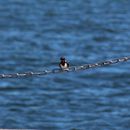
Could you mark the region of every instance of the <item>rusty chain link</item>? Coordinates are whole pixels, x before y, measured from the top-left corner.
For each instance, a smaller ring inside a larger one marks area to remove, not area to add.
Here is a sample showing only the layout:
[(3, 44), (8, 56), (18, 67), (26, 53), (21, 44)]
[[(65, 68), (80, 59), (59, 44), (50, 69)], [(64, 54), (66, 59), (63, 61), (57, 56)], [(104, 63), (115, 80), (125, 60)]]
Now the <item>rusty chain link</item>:
[(89, 69), (91, 68), (100, 67), (108, 65), (115, 64), (120, 62), (124, 62), (130, 60), (130, 57), (127, 56), (127, 57), (120, 58), (106, 61), (92, 64), (87, 64), (79, 66), (73, 66), (68, 68), (70, 69), (66, 70), (56, 69), (50, 70), (46, 70), (38, 72), (26, 72), (22, 73), (6, 74), (0, 74), (0, 78), (13, 78), (26, 77), (35, 76), (42, 75), (53, 74), (57, 73), (70, 72), (76, 71)]

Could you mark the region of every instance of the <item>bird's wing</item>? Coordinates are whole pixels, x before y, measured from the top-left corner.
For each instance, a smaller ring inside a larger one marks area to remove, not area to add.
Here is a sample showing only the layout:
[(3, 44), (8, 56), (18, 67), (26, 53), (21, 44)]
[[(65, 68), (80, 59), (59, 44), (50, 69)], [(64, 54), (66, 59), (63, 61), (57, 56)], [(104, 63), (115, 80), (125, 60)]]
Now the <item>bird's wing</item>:
[(68, 68), (70, 66), (68, 62), (67, 64)]

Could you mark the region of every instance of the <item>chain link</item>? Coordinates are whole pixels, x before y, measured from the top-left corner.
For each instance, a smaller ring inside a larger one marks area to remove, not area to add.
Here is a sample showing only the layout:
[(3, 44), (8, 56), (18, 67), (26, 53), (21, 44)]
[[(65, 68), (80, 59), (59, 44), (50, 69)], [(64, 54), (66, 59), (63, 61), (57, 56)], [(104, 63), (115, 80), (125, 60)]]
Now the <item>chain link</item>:
[(93, 64), (87, 64), (79, 66), (73, 66), (66, 70), (56, 69), (50, 70), (46, 70), (38, 72), (26, 72), (22, 73), (6, 74), (0, 74), (0, 78), (15, 78), (24, 77), (37, 76), (42, 75), (53, 74), (67, 72), (72, 72), (76, 71), (89, 69), (92, 68), (105, 66), (118, 63), (120, 62), (124, 62), (130, 60), (130, 57), (122, 57), (124, 58), (120, 58), (106, 61)]

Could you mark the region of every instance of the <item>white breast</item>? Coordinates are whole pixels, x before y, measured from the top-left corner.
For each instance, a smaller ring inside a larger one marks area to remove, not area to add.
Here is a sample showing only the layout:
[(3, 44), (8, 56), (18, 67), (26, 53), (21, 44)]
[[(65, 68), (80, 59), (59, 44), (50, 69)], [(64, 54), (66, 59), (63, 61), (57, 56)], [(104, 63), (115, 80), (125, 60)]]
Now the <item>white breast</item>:
[(62, 64), (61, 67), (63, 69), (67, 69), (68, 67), (66, 62), (64, 66)]

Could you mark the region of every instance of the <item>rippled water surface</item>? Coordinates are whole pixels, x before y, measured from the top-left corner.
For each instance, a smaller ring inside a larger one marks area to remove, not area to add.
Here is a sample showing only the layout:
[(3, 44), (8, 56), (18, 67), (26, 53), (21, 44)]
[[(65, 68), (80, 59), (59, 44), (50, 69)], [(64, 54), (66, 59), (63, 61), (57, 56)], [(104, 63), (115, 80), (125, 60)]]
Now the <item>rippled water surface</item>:
[[(109, 59), (117, 58), (125, 56), (129, 56), (130, 50), (130, 1), (126, 0), (45, 0), (1, 0), (0, 3), (0, 73), (11, 73), (29, 71), (38, 71), (46, 69), (50, 69), (58, 67), (59, 57), (64, 56), (67, 58), (71, 65), (79, 65), (87, 63), (93, 63)], [(130, 66), (129, 68), (130, 62), (127, 62), (107, 67), (99, 68), (84, 71), (35, 77), (14, 79), (0, 79), (0, 128), (14, 128), (23, 129), (21, 128), (48, 130), (126, 130), (130, 130), (130, 72), (129, 74)]]

